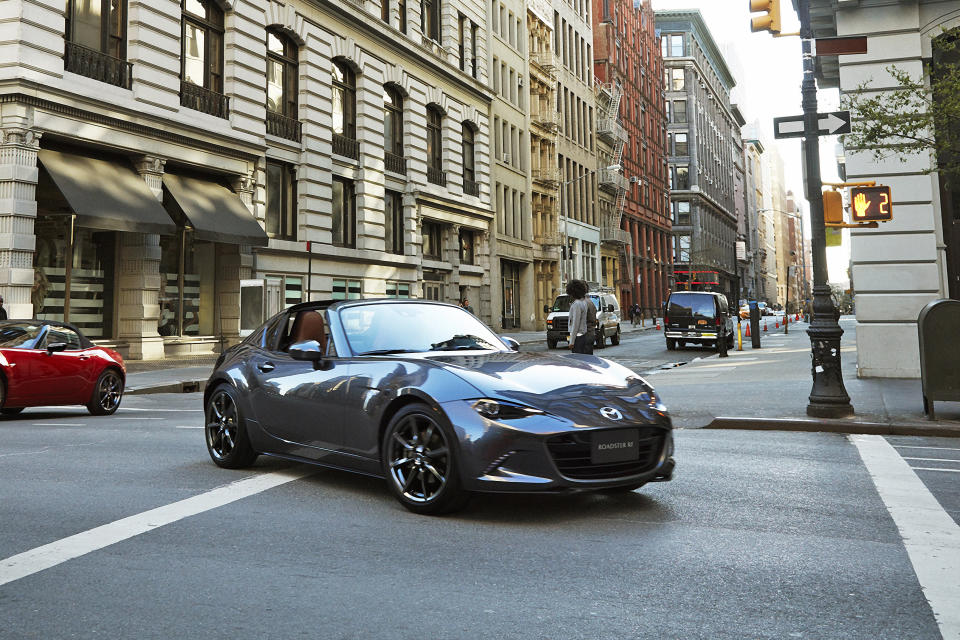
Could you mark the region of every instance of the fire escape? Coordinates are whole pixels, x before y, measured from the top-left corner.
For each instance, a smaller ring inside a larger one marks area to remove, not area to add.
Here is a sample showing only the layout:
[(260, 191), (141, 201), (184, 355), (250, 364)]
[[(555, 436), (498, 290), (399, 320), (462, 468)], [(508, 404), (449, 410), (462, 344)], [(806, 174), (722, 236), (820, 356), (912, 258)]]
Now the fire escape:
[(621, 273), (628, 271), (629, 259), (628, 246), (631, 240), (628, 232), (621, 229), (621, 222), (626, 200), (629, 181), (622, 171), (622, 160), (624, 148), (629, 136), (626, 130), (619, 122), (619, 109), (623, 94), (622, 86), (618, 83), (607, 83), (600, 87), (597, 103), (599, 109), (597, 132), (599, 137), (611, 145), (611, 154), (601, 158), (599, 173), (599, 187), (615, 196), (612, 210), (604, 211), (601, 220), (601, 242), (617, 246)]

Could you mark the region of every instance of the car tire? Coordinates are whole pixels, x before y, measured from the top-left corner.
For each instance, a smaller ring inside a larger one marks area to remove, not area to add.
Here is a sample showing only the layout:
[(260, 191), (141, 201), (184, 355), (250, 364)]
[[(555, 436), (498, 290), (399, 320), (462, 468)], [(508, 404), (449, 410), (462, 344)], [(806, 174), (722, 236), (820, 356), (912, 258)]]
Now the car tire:
[(417, 403), (402, 407), (391, 419), (385, 431), (381, 447), (382, 468), (390, 489), (400, 503), (410, 511), (424, 515), (438, 515), (451, 512), (464, 506), (470, 495), (463, 489), (459, 470), (458, 451), (453, 433), (429, 406)]
[(13, 407), (9, 408), (5, 407), (0, 410), (0, 414), (10, 416), (16, 415), (22, 412), (24, 408), (22, 407)]
[(554, 340), (548, 339), (547, 340), (548, 349), (555, 349), (557, 348), (558, 340)]
[(620, 345), (621, 335), (621, 329), (619, 324), (618, 324), (616, 333), (611, 337), (611, 344), (615, 346)]
[(237, 401), (237, 394), (229, 385), (221, 384), (215, 388), (208, 398), (205, 409), (205, 439), (210, 456), (214, 463), (223, 468), (236, 469), (250, 466), (259, 457), (250, 444), (243, 415)]
[(667, 338), (666, 341), (667, 350), (672, 351), (676, 349), (677, 347), (677, 341), (674, 339)]
[(686, 347), (686, 341), (682, 340), (677, 340), (677, 344), (678, 348), (682, 349)]
[(648, 482), (644, 481), (627, 485), (615, 487), (611, 487), (597, 490), (601, 493), (612, 495), (621, 494), (631, 492), (644, 486)]
[(86, 406), (88, 410), (92, 415), (102, 416), (114, 414), (119, 407), (122, 399), (124, 388), (124, 381), (119, 371), (111, 367), (104, 370), (98, 378), (94, 386), (91, 397)]
[(595, 348), (601, 349), (605, 348), (606, 344), (606, 337), (604, 333), (602, 327), (597, 332), (595, 344)]

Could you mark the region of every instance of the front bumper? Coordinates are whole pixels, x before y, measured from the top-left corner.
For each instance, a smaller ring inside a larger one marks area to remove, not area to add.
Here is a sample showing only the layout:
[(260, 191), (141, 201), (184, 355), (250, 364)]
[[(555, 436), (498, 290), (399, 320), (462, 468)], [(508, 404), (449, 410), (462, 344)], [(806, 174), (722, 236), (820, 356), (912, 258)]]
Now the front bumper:
[(665, 335), (667, 338), (684, 339), (695, 340), (699, 339), (714, 340), (718, 339), (716, 331), (705, 332), (694, 330), (671, 330), (665, 330)]
[[(674, 465), (672, 427), (669, 416), (660, 413), (654, 420), (625, 420), (613, 426), (579, 426), (568, 420), (547, 414), (512, 420), (495, 421), (481, 416), (466, 401), (453, 401), (442, 406), (453, 426), (459, 443), (459, 459), (464, 489), (482, 492), (556, 492), (610, 488), (646, 482), (671, 480)], [(591, 434), (619, 429), (637, 429), (640, 437), (639, 459), (635, 461), (595, 465), (590, 460)]]

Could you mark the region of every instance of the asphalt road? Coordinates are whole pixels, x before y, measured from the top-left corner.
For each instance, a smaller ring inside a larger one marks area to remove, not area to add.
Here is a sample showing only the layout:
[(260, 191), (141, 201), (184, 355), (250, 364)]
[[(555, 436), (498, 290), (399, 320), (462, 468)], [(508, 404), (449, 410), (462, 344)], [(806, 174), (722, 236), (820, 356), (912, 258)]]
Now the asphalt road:
[[(94, 418), (79, 410), (28, 410), (16, 418), (0, 420), (0, 638), (501, 638), (550, 639), (701, 638), (932, 639), (942, 637), (909, 551), (878, 485), (895, 475), (881, 465), (868, 468), (861, 446), (848, 437), (833, 434), (683, 430), (677, 432), (677, 475), (671, 483), (652, 484), (628, 495), (477, 496), (464, 512), (441, 519), (412, 515), (395, 502), (381, 480), (261, 458), (253, 470), (229, 471), (214, 467), (203, 446), (199, 394), (128, 396), (116, 417)], [(878, 438), (867, 443), (907, 460), (956, 522), (960, 512), (955, 473), (918, 469), (959, 467), (955, 440)], [(233, 500), (212, 501), (218, 487), (251, 477), (270, 478), (282, 473), (309, 474)], [(164, 506), (188, 504), (193, 510), (179, 518)], [(642, 349), (646, 335), (621, 347)], [(14, 563), (24, 575), (11, 578)]]

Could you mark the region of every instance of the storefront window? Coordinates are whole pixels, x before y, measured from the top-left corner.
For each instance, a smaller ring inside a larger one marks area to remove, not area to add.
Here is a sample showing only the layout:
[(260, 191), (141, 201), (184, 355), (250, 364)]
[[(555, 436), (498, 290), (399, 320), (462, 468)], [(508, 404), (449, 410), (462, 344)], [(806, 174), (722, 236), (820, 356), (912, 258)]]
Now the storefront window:
[(187, 336), (214, 335), (220, 333), (214, 325), (214, 315), (216, 256), (216, 249), (213, 243), (195, 240), (191, 232), (182, 229), (178, 235), (160, 237), (161, 248), (158, 332), (161, 336)]

